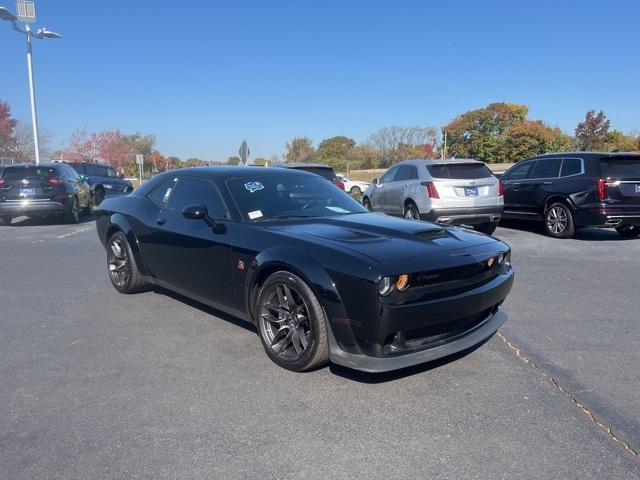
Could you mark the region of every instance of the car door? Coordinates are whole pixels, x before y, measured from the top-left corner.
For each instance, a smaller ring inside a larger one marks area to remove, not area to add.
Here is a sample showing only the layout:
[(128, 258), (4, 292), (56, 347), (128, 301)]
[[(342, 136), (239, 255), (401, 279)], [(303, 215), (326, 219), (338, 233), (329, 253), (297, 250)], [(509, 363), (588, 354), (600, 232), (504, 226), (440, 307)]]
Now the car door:
[(501, 179), (503, 184), (504, 192), (504, 216), (519, 216), (521, 215), (526, 217), (527, 213), (522, 213), (526, 201), (524, 193), (523, 184), (530, 176), (537, 160), (530, 160), (518, 163), (504, 174)]
[[(233, 223), (228, 220), (227, 209), (215, 185), (204, 179), (183, 177), (175, 180), (166, 187), (162, 187), (158, 197), (163, 205), (159, 205), (156, 217), (144, 238), (143, 257), (153, 274), (163, 283), (175, 290), (193, 297), (225, 306), (231, 306), (233, 302), (233, 292), (230, 258)], [(215, 224), (212, 228), (205, 221), (185, 218), (182, 213), (184, 208), (189, 205), (203, 205), (207, 208), (209, 216), (215, 220)]]
[(406, 197), (406, 193), (409, 188), (411, 180), (418, 180), (418, 172), (416, 166), (412, 165), (400, 165), (398, 170), (392, 181), (388, 185), (387, 190), (388, 188), (388, 213), (394, 215), (404, 216), (404, 202)]
[(387, 171), (379, 180), (374, 189), (372, 190), (370, 199), (373, 211), (388, 213), (388, 191), (390, 183), (392, 182), (400, 166), (394, 166)]
[(558, 183), (558, 179), (562, 162), (561, 158), (550, 157), (538, 159), (530, 177), (522, 183), (521, 190), (522, 202), (521, 200), (522, 211), (532, 215), (537, 214), (542, 214), (545, 202), (549, 195), (557, 191)]
[(86, 207), (90, 207), (91, 198), (89, 185), (83, 179), (74, 169), (67, 165), (65, 165), (69, 176), (76, 185), (76, 191), (78, 192), (79, 202), (81, 206)]

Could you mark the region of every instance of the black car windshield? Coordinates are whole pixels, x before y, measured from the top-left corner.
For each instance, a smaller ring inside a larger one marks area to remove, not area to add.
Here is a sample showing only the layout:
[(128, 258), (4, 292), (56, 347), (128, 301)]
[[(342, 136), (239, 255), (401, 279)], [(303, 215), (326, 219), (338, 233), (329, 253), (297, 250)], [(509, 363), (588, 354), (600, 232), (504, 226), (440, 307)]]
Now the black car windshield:
[(304, 171), (316, 174), (322, 176), (328, 180), (332, 181), (337, 177), (333, 169), (325, 167), (310, 167), (297, 167), (294, 169)]
[(245, 219), (251, 221), (283, 220), (293, 218), (332, 216), (357, 213), (367, 213), (366, 209), (355, 200), (334, 185), (321, 178), (303, 175), (262, 176), (258, 175), (253, 177), (235, 178), (227, 180), (227, 186), (238, 208)]

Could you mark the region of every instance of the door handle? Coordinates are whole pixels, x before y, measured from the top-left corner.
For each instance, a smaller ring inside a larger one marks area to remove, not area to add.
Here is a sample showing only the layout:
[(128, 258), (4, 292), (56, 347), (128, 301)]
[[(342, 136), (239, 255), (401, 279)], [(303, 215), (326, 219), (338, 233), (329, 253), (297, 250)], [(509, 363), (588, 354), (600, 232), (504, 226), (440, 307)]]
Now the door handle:
[(166, 222), (167, 221), (166, 218), (163, 218), (161, 217), (157, 219), (156, 222), (159, 225), (164, 225)]

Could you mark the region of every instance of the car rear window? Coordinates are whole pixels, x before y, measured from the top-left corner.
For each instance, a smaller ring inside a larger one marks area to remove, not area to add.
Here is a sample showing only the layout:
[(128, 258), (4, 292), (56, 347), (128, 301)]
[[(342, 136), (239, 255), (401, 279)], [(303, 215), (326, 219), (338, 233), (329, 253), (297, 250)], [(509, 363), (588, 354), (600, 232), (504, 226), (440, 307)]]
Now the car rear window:
[(321, 176), (328, 180), (333, 181), (336, 177), (336, 175), (332, 168), (318, 167), (297, 167), (294, 169), (304, 171), (316, 174)]
[(84, 169), (85, 167), (86, 174), (90, 176), (106, 177), (108, 176), (108, 172), (106, 167), (100, 165), (92, 164), (85, 164)]
[(426, 167), (429, 173), (433, 178), (456, 179), (474, 179), (487, 178), (492, 176), (491, 171), (483, 164), (442, 164), (440, 165), (429, 165)]
[(2, 177), (6, 180), (39, 179), (37, 178), (51, 178), (57, 176), (57, 172), (55, 168), (51, 167), (28, 167), (18, 166), (16, 167), (5, 167), (2, 173)]
[(606, 177), (627, 176), (640, 177), (640, 156), (635, 157), (613, 157), (601, 158), (599, 161), (602, 175)]

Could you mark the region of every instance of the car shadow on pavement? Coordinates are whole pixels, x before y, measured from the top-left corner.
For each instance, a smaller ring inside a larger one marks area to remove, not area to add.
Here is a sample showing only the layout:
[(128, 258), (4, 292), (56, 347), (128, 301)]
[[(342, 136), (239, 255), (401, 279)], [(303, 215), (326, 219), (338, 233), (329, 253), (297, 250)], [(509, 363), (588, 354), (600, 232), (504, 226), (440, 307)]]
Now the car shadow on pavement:
[(388, 372), (380, 373), (370, 373), (360, 371), (334, 364), (330, 364), (330, 371), (336, 375), (356, 382), (370, 384), (379, 384), (394, 381), (433, 370), (458, 360), (470, 354), (488, 342), (492, 337), (478, 344), (467, 349), (440, 359), (414, 366)]
[[(575, 232), (573, 239), (581, 241), (622, 241), (637, 240), (632, 238), (626, 238), (617, 233), (613, 228), (578, 228)], [(513, 220), (502, 220), (499, 225), (502, 229), (511, 230), (517, 230), (524, 231), (541, 235), (551, 239), (544, 230), (542, 223), (538, 222), (533, 222)], [(558, 241), (563, 241), (563, 239), (558, 239)]]
[(253, 324), (214, 308), (191, 299), (180, 294), (160, 287), (155, 287), (153, 291), (157, 294), (163, 295), (190, 306), (199, 310), (207, 314), (221, 319), (247, 330), (257, 334), (257, 330)]
[[(54, 225), (65, 225), (66, 223), (61, 218), (51, 217), (29, 217), (23, 216), (14, 218), (11, 224), (5, 226), (18, 227), (41, 226)], [(89, 223), (96, 220), (96, 217), (92, 215), (84, 215), (79, 218), (78, 224)]]

